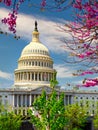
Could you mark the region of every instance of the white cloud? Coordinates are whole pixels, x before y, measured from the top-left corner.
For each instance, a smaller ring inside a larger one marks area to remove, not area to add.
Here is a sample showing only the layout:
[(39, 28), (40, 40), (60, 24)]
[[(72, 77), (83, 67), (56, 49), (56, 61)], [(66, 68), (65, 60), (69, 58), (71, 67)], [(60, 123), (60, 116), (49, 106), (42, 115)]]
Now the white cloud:
[(57, 77), (60, 78), (71, 78), (72, 76), (72, 71), (74, 71), (70, 69), (72, 68), (67, 67), (63, 64), (54, 64), (54, 68), (56, 69), (57, 73)]
[(4, 72), (0, 70), (0, 78), (8, 79), (9, 80), (13, 80), (13, 74), (5, 72)]
[[(59, 21), (57, 17), (57, 21), (58, 21), (60, 22), (55, 22), (49, 19), (44, 17), (36, 16), (28, 15), (20, 13), (18, 16), (17, 23), (17, 34), (24, 38), (29, 40), (30, 42), (32, 38), (32, 32), (34, 28), (34, 23), (36, 19), (38, 22), (38, 30), (39, 28), (41, 42), (46, 45), (49, 49), (50, 50), (55, 52), (58, 53), (64, 52), (64, 50), (65, 48), (60, 47), (64, 45), (64, 44), (60, 39), (66, 35), (66, 36), (69, 34), (64, 34), (66, 33), (58, 30), (59, 28), (60, 27), (56, 26), (64, 23), (64, 19), (60, 19)], [(7, 13), (11, 11), (4, 8), (1, 8), (0, 11), (0, 19), (2, 19), (2, 16), (5, 17), (9, 14)], [(2, 24), (3, 23), (0, 23), (0, 27), (4, 29), (4, 31), (7, 31), (7, 26)]]

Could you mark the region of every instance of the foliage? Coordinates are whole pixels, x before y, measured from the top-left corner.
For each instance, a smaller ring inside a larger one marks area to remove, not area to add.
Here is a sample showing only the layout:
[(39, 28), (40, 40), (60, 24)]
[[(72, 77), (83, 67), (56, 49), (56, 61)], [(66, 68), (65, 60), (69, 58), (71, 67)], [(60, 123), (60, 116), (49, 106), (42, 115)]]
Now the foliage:
[(92, 116), (94, 116), (93, 119), (94, 130), (97, 130), (98, 128), (98, 101), (96, 104), (96, 110), (94, 115)]
[(0, 104), (0, 130), (19, 130), (20, 128), (20, 126), (22, 122), (22, 117), (20, 115), (16, 115), (12, 112), (8, 112), (7, 109), (8, 111), (8, 107), (3, 106), (5, 105)]
[(18, 115), (13, 114), (15, 113), (6, 113), (1, 115), (0, 116), (0, 130), (19, 130), (20, 128), (21, 123), (22, 121), (20, 116)]
[(98, 128), (98, 114), (94, 117), (93, 121), (95, 130), (97, 130)]
[(32, 124), (33, 122), (35, 126), (40, 129), (41, 128), (43, 130), (47, 130), (45, 129), (51, 130), (55, 130), (53, 129), (59, 130), (63, 128), (64, 128), (65, 125), (67, 121), (65, 117), (65, 113), (64, 98), (64, 94), (62, 93), (59, 98), (60, 99), (57, 99), (57, 95), (56, 91), (51, 91), (53, 92), (49, 95), (48, 96), (46, 100), (46, 93), (43, 89), (43, 91), (40, 97), (39, 97), (35, 100), (33, 104), (33, 108), (35, 112), (36, 113), (32, 115), (32, 111), (30, 111), (30, 113), (32, 120), (31, 118)]
[(50, 84), (51, 88), (55, 89), (53, 88), (56, 87), (56, 84), (57, 86), (59, 82), (58, 82), (56, 78), (57, 73), (56, 71), (53, 75), (53, 77), (50, 81)]
[[(83, 76), (87, 74), (94, 74), (98, 73), (97, 65), (98, 65), (98, 29), (98, 1), (96, 0), (75, 0), (74, 4), (73, 2), (74, 22), (72, 22), (66, 23), (64, 27), (61, 27), (62, 29), (70, 35), (70, 39), (66, 38), (65, 39), (64, 41), (66, 45), (66, 49), (67, 47), (70, 51), (70, 53), (67, 63), (72, 63), (85, 65), (85, 67), (86, 69), (80, 71), (79, 70), (77, 74), (72, 74), (75, 76)], [(94, 86), (98, 85), (98, 78), (91, 79), (87, 79), (87, 77), (83, 82), (83, 84), (82, 85), (78, 85), (80, 88), (80, 86), (87, 87)]]
[(86, 112), (87, 114), (86, 108), (84, 108), (80, 106), (76, 103), (77, 104), (74, 104), (66, 106), (65, 115), (68, 121), (68, 123), (65, 127), (69, 130), (82, 130), (85, 125), (85, 124), (87, 121), (87, 117)]

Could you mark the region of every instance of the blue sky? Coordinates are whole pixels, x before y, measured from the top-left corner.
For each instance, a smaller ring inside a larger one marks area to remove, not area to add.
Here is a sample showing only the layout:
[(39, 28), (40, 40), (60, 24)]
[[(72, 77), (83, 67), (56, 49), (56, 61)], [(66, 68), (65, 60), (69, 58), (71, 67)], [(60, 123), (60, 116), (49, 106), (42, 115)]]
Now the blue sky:
[[(14, 71), (17, 67), (17, 62), (23, 48), (31, 41), (32, 37), (32, 32), (34, 28), (34, 21), (37, 20), (38, 22), (38, 29), (40, 33), (40, 41), (49, 49), (50, 53), (51, 56), (54, 61), (54, 67), (57, 71), (58, 72), (57, 77), (59, 84), (60, 85), (65, 87), (67, 83), (77, 84), (81, 83), (83, 78), (86, 78), (84, 77), (73, 77), (72, 74), (80, 66), (69, 65), (64, 62), (64, 59), (68, 58), (68, 53), (66, 52), (70, 51), (66, 48), (65, 49), (60, 46), (66, 45), (60, 40), (60, 39), (66, 36), (69, 37), (69, 35), (64, 32), (59, 31), (59, 29), (58, 25), (62, 25), (66, 22), (72, 21), (73, 20), (72, 15), (72, 9), (68, 9), (67, 11), (57, 12), (53, 11), (53, 12), (49, 10), (50, 11), (45, 10), (43, 13), (39, 8), (32, 7), (28, 7), (26, 2), (20, 8), (18, 17), (17, 22), (17, 34), (22, 37), (18, 40), (14, 39), (13, 35), (9, 33), (9, 35), (0, 34), (0, 86), (1, 88), (4, 87), (6, 88), (12, 86), (14, 83)], [(0, 3), (0, 20), (8, 15), (8, 12), (10, 12), (9, 8), (4, 7), (4, 5)], [(0, 21), (0, 28), (4, 30), (4, 31), (8, 31), (7, 28), (7, 26), (3, 25)]]

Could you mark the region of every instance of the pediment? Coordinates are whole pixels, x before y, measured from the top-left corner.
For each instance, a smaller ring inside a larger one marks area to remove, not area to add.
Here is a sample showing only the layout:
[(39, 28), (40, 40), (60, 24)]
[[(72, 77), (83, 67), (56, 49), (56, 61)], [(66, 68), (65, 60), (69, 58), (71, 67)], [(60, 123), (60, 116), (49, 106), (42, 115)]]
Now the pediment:
[(38, 87), (32, 90), (31, 89), (31, 94), (41, 94), (44, 89), (46, 92), (47, 93), (49, 93), (53, 90), (51, 88), (47, 86), (42, 86), (44, 87), (40, 86), (42, 87)]

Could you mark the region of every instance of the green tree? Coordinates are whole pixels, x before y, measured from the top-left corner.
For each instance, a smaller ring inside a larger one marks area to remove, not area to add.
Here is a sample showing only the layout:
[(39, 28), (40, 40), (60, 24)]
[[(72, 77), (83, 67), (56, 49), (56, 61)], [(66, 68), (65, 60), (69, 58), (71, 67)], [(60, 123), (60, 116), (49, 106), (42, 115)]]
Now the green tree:
[(59, 130), (63, 129), (67, 121), (65, 117), (65, 113), (64, 98), (64, 94), (62, 93), (59, 98), (60, 99), (57, 99), (57, 95), (56, 91), (52, 91), (52, 92), (49, 96), (48, 94), (48, 98), (46, 98), (46, 93), (43, 89), (41, 96), (36, 99), (33, 104), (33, 108), (35, 112), (39, 112), (36, 114), (32, 114), (32, 110), (29, 112), (31, 117), (31, 122), (35, 125), (37, 129), (46, 130)]
[(0, 130), (19, 130), (22, 122), (22, 117), (19, 115), (17, 115), (12, 112), (8, 112), (10, 107), (7, 105), (9, 107), (7, 107), (1, 104), (3, 103), (0, 103), (0, 104)]
[(53, 77), (50, 81), (50, 87), (53, 89), (57, 86), (59, 82), (58, 82), (56, 78), (57, 73), (56, 71), (53, 75)]
[(94, 114), (92, 118), (93, 118), (93, 120), (94, 130), (98, 130), (98, 102), (96, 102), (96, 109)]
[(98, 130), (98, 115), (97, 113), (94, 117), (93, 121), (94, 125), (94, 130)]
[(68, 123), (66, 126), (67, 130), (82, 130), (85, 125), (85, 124), (87, 121), (87, 116), (88, 118), (87, 111), (86, 107), (82, 107), (80, 106), (76, 103), (74, 104), (73, 104), (66, 106), (65, 115), (67, 119)]
[(0, 130), (19, 130), (20, 129), (21, 121), (22, 123), (21, 116), (19, 115), (15, 115), (15, 114), (11, 112), (12, 113), (8, 112), (10, 113), (1, 114), (0, 117)]

